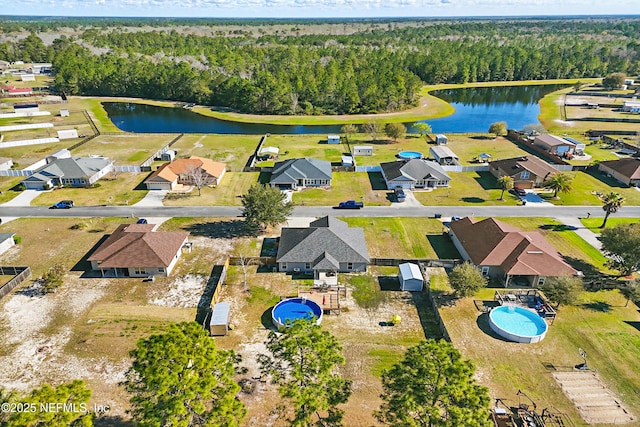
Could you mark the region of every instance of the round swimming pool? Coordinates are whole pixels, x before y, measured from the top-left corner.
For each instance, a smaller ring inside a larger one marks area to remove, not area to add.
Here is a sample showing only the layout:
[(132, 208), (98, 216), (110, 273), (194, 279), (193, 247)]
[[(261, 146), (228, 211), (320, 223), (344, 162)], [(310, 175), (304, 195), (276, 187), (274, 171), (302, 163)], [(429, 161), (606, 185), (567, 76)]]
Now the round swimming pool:
[(522, 343), (535, 343), (543, 340), (547, 332), (548, 328), (547, 322), (535, 312), (524, 308), (511, 306), (501, 306), (493, 309), (489, 314), (489, 322), (491, 329), (499, 335), (511, 341)]
[(402, 159), (420, 159), (424, 156), (421, 152), (413, 151), (402, 151), (398, 153), (398, 157)]
[(287, 321), (292, 322), (297, 319), (304, 318), (310, 319), (315, 316), (317, 318), (316, 325), (321, 323), (323, 313), (320, 305), (313, 301), (305, 298), (291, 298), (282, 301), (275, 305), (272, 311), (272, 320), (274, 325), (279, 328), (286, 325)]

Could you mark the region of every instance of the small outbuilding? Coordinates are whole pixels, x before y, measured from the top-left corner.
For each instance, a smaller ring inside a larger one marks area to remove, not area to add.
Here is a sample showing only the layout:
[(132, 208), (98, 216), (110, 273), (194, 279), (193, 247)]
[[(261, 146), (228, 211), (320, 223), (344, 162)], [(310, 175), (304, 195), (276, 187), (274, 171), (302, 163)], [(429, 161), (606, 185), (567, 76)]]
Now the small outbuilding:
[(339, 144), (341, 143), (339, 135), (328, 135), (327, 138), (327, 143), (330, 144)]
[(277, 158), (279, 155), (279, 148), (270, 146), (266, 146), (268, 147), (263, 147), (258, 154), (259, 156), (264, 157), (273, 158)]
[(453, 151), (447, 147), (436, 146), (434, 147), (430, 147), (430, 154), (435, 160), (435, 161), (441, 165), (455, 165), (459, 164), (459, 159), (457, 155)]
[(436, 137), (436, 144), (439, 145), (446, 145), (448, 141), (448, 137), (443, 134), (437, 134)]
[(343, 167), (353, 167), (354, 165), (354, 158), (351, 156), (343, 155), (341, 158), (341, 162)]
[(58, 139), (62, 140), (65, 139), (73, 139), (78, 138), (78, 133), (76, 129), (69, 129), (67, 130), (57, 130)]
[(417, 264), (411, 263), (404, 263), (399, 265), (398, 277), (400, 284), (400, 289), (404, 291), (422, 291), (423, 287), (423, 277), (420, 268)]
[(0, 254), (4, 253), (5, 252), (15, 245), (15, 233), (0, 233)]
[(70, 113), (68, 109), (61, 109), (60, 112), (60, 116), (63, 117), (69, 117), (70, 115)]
[(209, 324), (209, 329), (210, 335), (217, 336), (222, 336), (227, 335), (229, 327), (230, 317), (230, 307), (229, 303), (225, 302), (221, 302), (214, 305)]
[(352, 155), (355, 156), (372, 156), (373, 154), (373, 147), (371, 146), (354, 146), (352, 151)]

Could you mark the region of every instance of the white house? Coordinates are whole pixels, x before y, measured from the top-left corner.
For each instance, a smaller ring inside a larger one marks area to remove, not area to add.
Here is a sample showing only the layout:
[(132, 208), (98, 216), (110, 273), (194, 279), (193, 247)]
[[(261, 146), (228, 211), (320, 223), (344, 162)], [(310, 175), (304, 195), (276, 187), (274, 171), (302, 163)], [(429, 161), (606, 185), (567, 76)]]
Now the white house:
[(399, 265), (398, 276), (399, 281), (401, 290), (406, 291), (422, 291), (423, 287), (423, 278), (422, 274), (418, 265), (413, 263), (404, 263)]
[(382, 174), (388, 189), (394, 189), (399, 187), (404, 189), (429, 188), (448, 187), (450, 178), (444, 170), (441, 165), (433, 161), (418, 159), (413, 159), (409, 160), (397, 161), (382, 163), (380, 165)]
[(338, 135), (328, 135), (327, 138), (327, 143), (330, 144), (340, 144), (340, 136)]
[(352, 155), (355, 156), (372, 156), (373, 154), (373, 147), (371, 146), (354, 146), (352, 150)]
[(640, 113), (640, 103), (636, 100), (632, 100), (634, 101), (626, 101), (624, 102), (622, 110), (625, 112), (638, 113)]

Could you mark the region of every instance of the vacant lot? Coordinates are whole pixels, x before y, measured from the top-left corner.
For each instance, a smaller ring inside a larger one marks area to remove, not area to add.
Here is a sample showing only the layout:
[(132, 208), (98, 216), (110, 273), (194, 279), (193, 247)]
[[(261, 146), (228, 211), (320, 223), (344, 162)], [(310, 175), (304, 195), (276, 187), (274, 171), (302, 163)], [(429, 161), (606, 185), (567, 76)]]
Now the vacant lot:
[(205, 135), (195, 134), (186, 134), (175, 143), (171, 148), (176, 150), (179, 157), (199, 156), (226, 163), (228, 171), (241, 171), (247, 162), (249, 157), (255, 150), (260, 140), (261, 136), (253, 135), (219, 135), (209, 134)]
[(332, 182), (331, 188), (307, 188), (293, 193), (293, 200), (294, 204), (329, 206), (336, 206), (340, 201), (351, 200), (363, 201), (367, 205), (391, 205), (389, 193), (386, 189), (381, 173), (349, 172), (334, 172)]
[(174, 139), (178, 135), (170, 134), (124, 134), (118, 134), (102, 135), (92, 140), (73, 151), (73, 156), (101, 155), (114, 160), (117, 165), (139, 165)]

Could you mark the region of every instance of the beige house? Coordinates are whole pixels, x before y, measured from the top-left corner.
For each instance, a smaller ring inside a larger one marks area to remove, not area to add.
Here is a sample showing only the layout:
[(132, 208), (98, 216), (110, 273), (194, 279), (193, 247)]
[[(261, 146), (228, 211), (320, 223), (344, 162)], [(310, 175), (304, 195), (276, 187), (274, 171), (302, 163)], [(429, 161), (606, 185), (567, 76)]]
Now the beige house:
[(640, 186), (640, 159), (634, 158), (622, 158), (622, 159), (606, 161), (601, 161), (598, 165), (598, 170), (605, 174), (612, 176), (613, 178), (622, 183), (629, 186)]
[(178, 184), (187, 185), (193, 185), (193, 177), (194, 173), (200, 173), (208, 180), (207, 185), (217, 186), (226, 172), (226, 164), (218, 162), (205, 158), (193, 156), (189, 158), (177, 159), (161, 166), (144, 181), (148, 190), (173, 190)]
[(506, 175), (512, 177), (515, 187), (526, 189), (541, 187), (546, 179), (558, 171), (549, 164), (535, 156), (526, 156), (524, 157), (512, 158), (489, 162), (489, 172), (497, 178), (499, 178)]

